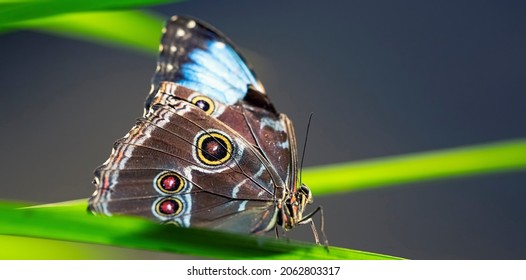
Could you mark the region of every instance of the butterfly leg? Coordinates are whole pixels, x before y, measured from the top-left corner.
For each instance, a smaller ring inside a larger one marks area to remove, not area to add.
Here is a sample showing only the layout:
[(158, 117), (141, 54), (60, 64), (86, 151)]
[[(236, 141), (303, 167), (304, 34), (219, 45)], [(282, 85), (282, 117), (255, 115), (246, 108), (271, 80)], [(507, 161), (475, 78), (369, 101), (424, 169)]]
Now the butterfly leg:
[(328, 252), (328, 247), (329, 245), (328, 240), (325, 234), (324, 227), (324, 217), (323, 208), (319, 205), (318, 208), (304, 217), (303, 218), (299, 223), (300, 224), (305, 224), (310, 223), (315, 239), (316, 244), (321, 244), (320, 241), (318, 233), (316, 227), (312, 218), (315, 215), (319, 212), (320, 214), (320, 230), (323, 240), (324, 245)]
[[(290, 242), (290, 238), (287, 235), (287, 231), (280, 227), (276, 226), (274, 229), (276, 239), (284, 239), (287, 241), (285, 242)], [(281, 232), (280, 234), (280, 230), (281, 228)]]

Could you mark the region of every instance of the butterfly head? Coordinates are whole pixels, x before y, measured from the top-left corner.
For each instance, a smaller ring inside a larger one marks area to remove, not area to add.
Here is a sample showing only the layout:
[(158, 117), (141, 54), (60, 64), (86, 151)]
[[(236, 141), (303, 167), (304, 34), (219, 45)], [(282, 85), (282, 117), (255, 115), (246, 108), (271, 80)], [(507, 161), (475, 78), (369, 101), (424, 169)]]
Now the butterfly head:
[(302, 222), (303, 218), (303, 213), (307, 205), (313, 203), (313, 198), (312, 193), (306, 185), (302, 184), (301, 185), (296, 192), (292, 193), (286, 198), (284, 207), (280, 208), (280, 220), (278, 220), (278, 224), (282, 226), (286, 230), (290, 229)]
[(299, 198), (299, 203), (302, 207), (301, 206), (301, 210), (304, 210), (304, 208), (307, 204), (311, 204), (313, 202), (313, 198), (312, 193), (308, 187), (304, 184), (302, 183), (299, 189), (298, 190), (297, 195)]

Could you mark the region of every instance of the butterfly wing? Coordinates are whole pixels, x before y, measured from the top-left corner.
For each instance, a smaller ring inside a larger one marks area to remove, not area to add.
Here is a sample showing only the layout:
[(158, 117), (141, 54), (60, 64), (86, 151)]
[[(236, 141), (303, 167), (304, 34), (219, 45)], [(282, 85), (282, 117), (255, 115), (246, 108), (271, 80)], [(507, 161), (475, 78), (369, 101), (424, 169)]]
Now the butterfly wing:
[(174, 16), (167, 23), (163, 30), (157, 67), (152, 82), (152, 89), (146, 103), (146, 110), (148, 110), (152, 99), (157, 92), (162, 81), (170, 81), (200, 92), (209, 97), (229, 105), (234, 103), (244, 98), (247, 92), (247, 85), (253, 85), (259, 92), (264, 92), (263, 87), (252, 70), (228, 38), (212, 27), (194, 18), (178, 16)]
[(247, 141), (258, 149), (277, 173), (279, 178), (285, 183), (289, 182), (291, 178), (295, 178), (295, 173), (291, 169), (297, 168), (295, 164), (297, 161), (295, 154), (296, 149), (294, 131), (290, 120), (283, 114), (278, 114), (268, 107), (272, 105), (266, 96), (259, 92), (251, 91), (247, 92), (248, 97), (232, 105), (227, 105), (216, 100), (208, 99), (201, 93), (171, 82), (162, 82), (159, 91), (152, 100), (155, 103), (160, 103), (167, 104), (174, 100), (185, 100), (196, 105), (200, 102), (206, 102), (204, 106), (208, 110), (210, 115), (236, 131)]
[(187, 227), (203, 227), (222, 230), (249, 233), (266, 232), (275, 226), (278, 213), (277, 205), (295, 185), (296, 154), (294, 133), (287, 117), (277, 112), (253, 72), (231, 42), (217, 30), (195, 19), (184, 17), (173, 17), (164, 28), (157, 69), (152, 81), (152, 91), (147, 98), (144, 115), (125, 137), (116, 142), (110, 158), (96, 170), (94, 183), (97, 189), (89, 203), (92, 212), (108, 215), (137, 215), (163, 222), (178, 224)]
[[(254, 140), (253, 144), (259, 148), (261, 152), (276, 170), (284, 182), (295, 182), (295, 171), (294, 156), (295, 150), (291, 149), (295, 144), (294, 132), (289, 130), (293, 126), (287, 126), (288, 118), (284, 115), (277, 112), (266, 94), (262, 85), (253, 71), (231, 41), (219, 31), (207, 24), (194, 18), (179, 16), (174, 16), (166, 23), (161, 41), (157, 68), (152, 81), (152, 89), (146, 102), (146, 111), (150, 107), (158, 92), (163, 87), (163, 83), (170, 82), (190, 89), (228, 106), (236, 104), (245, 110), (243, 119), (232, 119), (238, 115), (218, 110), (213, 116), (218, 118), (237, 131), (249, 141)], [(219, 115), (227, 116), (222, 119)]]
[(235, 131), (190, 103), (180, 100), (174, 100), (171, 105), (161, 104), (153, 104), (145, 118), (139, 119), (137, 123), (125, 137), (117, 141), (110, 157), (95, 173), (95, 182), (97, 190), (90, 200), (90, 209), (94, 212), (109, 215), (122, 214), (143, 216), (165, 222), (172, 222), (187, 227), (204, 227), (239, 232), (256, 233), (268, 230), (275, 225), (276, 215), (276, 197), (281, 197), (284, 187), (274, 180), (275, 176), (265, 160), (257, 150)]

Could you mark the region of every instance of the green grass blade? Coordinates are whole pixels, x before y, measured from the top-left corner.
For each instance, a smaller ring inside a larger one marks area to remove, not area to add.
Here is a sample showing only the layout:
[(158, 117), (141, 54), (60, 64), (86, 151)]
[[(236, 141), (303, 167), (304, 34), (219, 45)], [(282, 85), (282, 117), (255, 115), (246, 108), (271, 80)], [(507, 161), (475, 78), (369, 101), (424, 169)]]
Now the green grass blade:
[(16, 1), (0, 2), (0, 16), (0, 27), (5, 27), (17, 22), (47, 17), (61, 14), (81, 12), (138, 8), (138, 7), (149, 6), (180, 1), (168, 0), (49, 0), (47, 1)]
[(330, 165), (314, 168), (306, 168), (303, 172), (303, 181), (308, 184), (316, 195), (331, 194), (388, 186), (405, 183), (418, 182), (435, 179), (441, 179), (455, 177), (479, 175), (498, 172), (526, 170), (526, 138), (480, 145), (475, 145), (463, 147), (384, 158), (368, 160), (358, 162)]
[(162, 27), (165, 19), (149, 13), (137, 11), (105, 11), (103, 12), (92, 12), (67, 14), (44, 18), (19, 22), (13, 25), (20, 29), (27, 29), (64, 36), (105, 44), (116, 45), (122, 47), (129, 47), (146, 52), (150, 54), (156, 54), (158, 50)]
[(34, 237), (69, 241), (84, 242), (133, 248), (187, 254), (212, 258), (231, 259), (400, 259), (395, 257), (335, 247), (330, 247), (330, 253), (322, 246), (292, 241), (278, 240), (258, 236), (238, 235), (221, 232), (197, 229), (158, 225), (142, 219), (131, 217), (97, 217), (88, 214), (86, 210), (86, 200), (65, 205), (46, 207), (34, 207), (17, 209), (18, 205), (0, 203), (0, 235), (8, 235)]
[(0, 260), (79, 260), (102, 259), (119, 259), (128, 258), (129, 250), (117, 250), (113, 247), (107, 246), (99, 246), (91, 244), (53, 240), (48, 239), (14, 236), (0, 235)]

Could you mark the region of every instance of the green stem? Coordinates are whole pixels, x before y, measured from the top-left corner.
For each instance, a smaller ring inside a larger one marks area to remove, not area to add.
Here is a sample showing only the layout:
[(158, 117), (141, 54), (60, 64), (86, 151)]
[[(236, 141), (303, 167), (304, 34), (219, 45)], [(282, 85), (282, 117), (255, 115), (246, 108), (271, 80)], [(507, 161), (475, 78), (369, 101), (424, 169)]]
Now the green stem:
[(329, 165), (321, 167), (305, 169), (303, 173), (303, 181), (308, 184), (316, 195), (330, 194), (360, 190), (406, 183), (419, 182), (435, 179), (441, 179), (455, 177), (479, 175), (490, 173), (522, 170), (526, 170), (526, 139), (519, 139), (507, 141), (427, 152), (368, 160), (350, 163)]
[(331, 247), (329, 252), (322, 246), (292, 241), (278, 240), (261, 236), (240, 235), (208, 230), (189, 228), (180, 228), (173, 226), (155, 224), (149, 221), (133, 217), (97, 217), (90, 215), (86, 212), (87, 200), (68, 204), (18, 209), (16, 205), (10, 205), (6, 203), (0, 203), (0, 235), (8, 235), (54, 239), (59, 240), (91, 243), (157, 251), (161, 251), (215, 258), (234, 259), (400, 259), (395, 257), (335, 247)]

